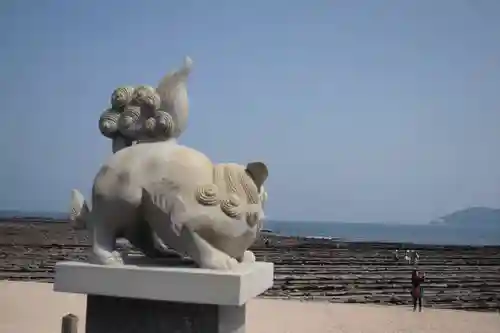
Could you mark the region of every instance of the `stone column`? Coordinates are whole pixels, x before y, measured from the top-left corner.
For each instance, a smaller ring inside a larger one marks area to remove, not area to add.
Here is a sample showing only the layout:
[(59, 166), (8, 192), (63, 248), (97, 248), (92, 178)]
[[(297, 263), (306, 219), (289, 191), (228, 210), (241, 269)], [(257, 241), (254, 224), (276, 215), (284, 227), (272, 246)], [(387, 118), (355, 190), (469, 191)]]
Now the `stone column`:
[(61, 262), (56, 265), (54, 291), (87, 294), (86, 333), (171, 333), (241, 333), (245, 332), (245, 303), (271, 287), (273, 283), (273, 264), (261, 262), (250, 264), (243, 264), (234, 271), (219, 271), (195, 268), (140, 266), (127, 265), (121, 266), (106, 266), (75, 262)]

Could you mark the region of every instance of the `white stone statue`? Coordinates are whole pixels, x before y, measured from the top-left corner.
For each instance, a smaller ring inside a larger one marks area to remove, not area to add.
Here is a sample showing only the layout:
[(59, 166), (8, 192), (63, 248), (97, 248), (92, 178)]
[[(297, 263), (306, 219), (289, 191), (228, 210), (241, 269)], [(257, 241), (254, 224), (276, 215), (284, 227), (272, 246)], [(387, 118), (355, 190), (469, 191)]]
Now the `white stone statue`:
[[(114, 144), (114, 153), (103, 165), (95, 178), (92, 191), (92, 208), (87, 204), (79, 191), (72, 190), (71, 219), (77, 228), (89, 228), (93, 240), (91, 262), (108, 265), (123, 265), (121, 254), (116, 251), (116, 238), (123, 237), (149, 257), (155, 251), (167, 251), (166, 246), (181, 254), (189, 255), (201, 268), (230, 269), (242, 262), (252, 262), (256, 259), (248, 249), (257, 237), (263, 216), (263, 203), (268, 196), (263, 187), (269, 171), (263, 162), (250, 163), (245, 166), (232, 163), (214, 164), (203, 153), (177, 143), (176, 139), (185, 128), (188, 108), (185, 84), (189, 66), (185, 65), (183, 69), (167, 76), (160, 84), (156, 92), (148, 88), (125, 88), (115, 91), (113, 110), (124, 108), (115, 114), (115, 120), (106, 125), (107, 113), (101, 117), (100, 124), (101, 131), (110, 138), (122, 140), (123, 145)], [(140, 114), (127, 120), (130, 105)], [(156, 125), (148, 127), (148, 121)]]

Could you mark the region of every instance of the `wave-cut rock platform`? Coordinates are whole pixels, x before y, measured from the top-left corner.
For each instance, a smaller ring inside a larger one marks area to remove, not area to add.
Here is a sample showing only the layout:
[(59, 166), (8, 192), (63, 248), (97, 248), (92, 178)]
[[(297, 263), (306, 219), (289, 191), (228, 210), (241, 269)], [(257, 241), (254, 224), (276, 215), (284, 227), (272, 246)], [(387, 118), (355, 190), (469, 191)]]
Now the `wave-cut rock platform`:
[[(467, 246), (440, 246), (404, 244), (349, 242), (334, 240), (264, 235), (252, 248), (258, 259), (275, 263), (274, 286), (262, 297), (352, 303), (410, 304), (410, 276), (413, 266), (405, 264), (403, 260), (395, 261), (392, 254), (395, 249), (416, 249), (420, 255), (418, 269), (426, 273), (426, 281), (424, 285), (424, 302), (427, 307), (484, 311), (500, 311), (500, 246), (471, 247)], [(32, 222), (0, 222), (0, 280), (11, 280), (49, 282), (53, 281), (55, 262), (62, 260), (86, 261), (90, 245), (87, 232), (73, 230), (68, 223)], [(127, 249), (133, 254), (135, 249)]]

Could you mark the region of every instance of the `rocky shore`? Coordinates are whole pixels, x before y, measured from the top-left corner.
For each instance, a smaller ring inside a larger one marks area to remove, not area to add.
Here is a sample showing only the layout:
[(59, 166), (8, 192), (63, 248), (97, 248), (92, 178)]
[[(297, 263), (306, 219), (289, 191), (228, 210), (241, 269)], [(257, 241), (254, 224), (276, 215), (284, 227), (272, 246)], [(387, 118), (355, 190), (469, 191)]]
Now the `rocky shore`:
[[(459, 246), (438, 246), (403, 244), (347, 242), (339, 240), (287, 237), (265, 234), (252, 248), (258, 259), (275, 263), (275, 284), (263, 297), (353, 303), (409, 304), (411, 300), (409, 293), (409, 279), (412, 266), (393, 259), (393, 252), (396, 248), (415, 249), (420, 253), (419, 269), (426, 273), (424, 300), (427, 307), (484, 311), (500, 311), (500, 246), (477, 247)], [(0, 225), (0, 279), (52, 282), (55, 262), (62, 260), (86, 260), (89, 247), (88, 234), (84, 231), (75, 231), (66, 223), (3, 221)]]

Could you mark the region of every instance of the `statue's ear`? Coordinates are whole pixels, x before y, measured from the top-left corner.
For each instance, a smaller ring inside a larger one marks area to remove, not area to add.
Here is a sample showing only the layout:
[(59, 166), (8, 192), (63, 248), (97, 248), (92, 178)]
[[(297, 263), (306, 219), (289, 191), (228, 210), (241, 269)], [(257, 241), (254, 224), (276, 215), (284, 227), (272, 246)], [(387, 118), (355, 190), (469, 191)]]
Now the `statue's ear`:
[(246, 165), (246, 171), (250, 176), (253, 180), (259, 190), (266, 180), (268, 176), (268, 169), (266, 165), (264, 163), (260, 162), (253, 162)]

